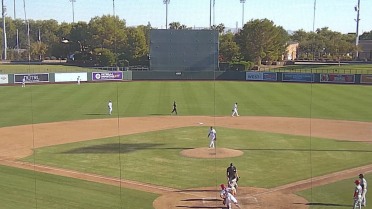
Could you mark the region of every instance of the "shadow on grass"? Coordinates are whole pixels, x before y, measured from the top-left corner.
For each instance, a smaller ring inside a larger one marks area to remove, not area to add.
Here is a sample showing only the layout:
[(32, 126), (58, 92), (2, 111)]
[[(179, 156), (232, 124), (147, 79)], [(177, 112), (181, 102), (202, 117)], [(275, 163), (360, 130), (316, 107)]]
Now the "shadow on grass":
[(221, 199), (211, 198), (193, 198), (189, 199), (185, 199), (180, 201), (190, 202), (197, 201), (214, 202), (221, 202)]
[(208, 189), (202, 189), (198, 190), (192, 189), (185, 189), (187, 190), (183, 190), (177, 191), (181, 193), (190, 192), (220, 192), (220, 190)]
[(107, 114), (101, 113), (85, 113), (87, 114), (83, 114), (86, 115), (94, 116), (99, 115), (110, 115), (106, 113)]
[(227, 207), (212, 206), (175, 206), (178, 208), (197, 208), (201, 209), (206, 208), (217, 208), (222, 209), (220, 208), (225, 208)]
[(313, 151), (320, 152), (326, 151), (337, 152), (359, 152), (357, 153), (363, 152), (368, 153), (372, 152), (372, 150), (356, 150), (338, 149), (339, 150), (335, 149), (288, 149), (283, 148), (281, 149), (277, 148), (279, 149), (272, 148), (274, 149), (238, 149), (236, 150), (247, 151), (306, 151), (306, 152), (310, 151), (315, 152)]
[(344, 207), (352, 207), (352, 205), (339, 204), (329, 203), (308, 203), (305, 205), (314, 206), (329, 206)]
[(98, 153), (128, 153), (140, 150), (149, 149), (150, 149), (154, 148), (158, 146), (162, 146), (164, 144), (159, 144), (147, 143), (135, 144), (112, 143), (108, 144), (103, 144), (84, 147), (75, 148), (68, 151), (62, 152), (62, 154), (77, 154)]

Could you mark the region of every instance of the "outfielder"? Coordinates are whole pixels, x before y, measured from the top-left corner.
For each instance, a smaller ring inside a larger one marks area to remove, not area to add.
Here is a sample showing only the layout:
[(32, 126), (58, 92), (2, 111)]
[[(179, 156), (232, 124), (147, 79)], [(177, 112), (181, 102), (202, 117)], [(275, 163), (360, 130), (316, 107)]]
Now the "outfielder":
[(26, 83), (26, 76), (24, 76), (22, 80), (22, 87), (25, 87)]
[(362, 186), (363, 191), (362, 196), (362, 200), (361, 204), (362, 206), (366, 206), (366, 201), (367, 203), (366, 199), (367, 187), (367, 183), (366, 179), (365, 179), (363, 174), (359, 174), (360, 184), (361, 188)]
[(353, 205), (353, 209), (357, 209), (355, 208), (361, 209), (362, 200), (362, 196), (363, 190), (360, 184), (360, 181), (359, 180), (355, 180), (355, 182), (354, 182), (356, 186), (355, 188), (353, 197), (354, 201)]
[(239, 116), (238, 111), (238, 103), (235, 103), (232, 110), (232, 117), (237, 116)]
[(209, 148), (214, 148), (215, 146), (216, 137), (216, 133), (215, 129), (211, 126), (209, 131), (208, 136), (210, 140)]
[(112, 101), (110, 100), (108, 104), (109, 114), (110, 116), (112, 113), (113, 108), (112, 105)]
[(221, 189), (220, 196), (223, 200), (223, 204), (227, 206), (227, 209), (231, 209), (232, 207), (232, 203), (234, 203), (239, 209), (240, 207), (236, 198), (231, 194), (231, 190), (230, 188), (226, 188), (224, 184), (222, 184), (220, 185)]

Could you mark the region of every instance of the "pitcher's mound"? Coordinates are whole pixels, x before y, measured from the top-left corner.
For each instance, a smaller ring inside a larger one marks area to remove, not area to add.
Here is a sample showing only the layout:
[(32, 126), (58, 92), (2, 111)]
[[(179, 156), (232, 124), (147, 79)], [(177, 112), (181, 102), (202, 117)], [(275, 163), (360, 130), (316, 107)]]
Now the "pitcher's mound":
[(194, 158), (223, 158), (236, 157), (244, 154), (243, 153), (243, 152), (239, 150), (230, 149), (226, 148), (196, 148), (192, 149), (187, 149), (180, 152), (181, 155), (184, 156)]

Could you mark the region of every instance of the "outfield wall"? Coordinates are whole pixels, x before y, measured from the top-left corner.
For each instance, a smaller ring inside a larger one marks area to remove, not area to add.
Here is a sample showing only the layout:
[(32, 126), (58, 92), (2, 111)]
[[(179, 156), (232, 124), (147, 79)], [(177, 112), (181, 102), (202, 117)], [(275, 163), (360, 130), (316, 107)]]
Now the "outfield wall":
[(101, 82), (114, 81), (167, 80), (220, 80), (266, 82), (277, 82), (300, 83), (319, 83), (342, 84), (364, 84), (368, 85), (372, 84), (372, 74), (346, 74), (324, 73), (300, 73), (278, 72), (253, 72), (231, 71), (182, 71), (176, 72), (132, 71), (110, 71), (106, 72), (85, 72), (63, 73), (42, 73), (20, 74), (0, 74), (0, 85), (4, 85), (21, 84), (24, 77), (27, 83), (62, 83), (77, 82), (78, 78), (82, 82)]

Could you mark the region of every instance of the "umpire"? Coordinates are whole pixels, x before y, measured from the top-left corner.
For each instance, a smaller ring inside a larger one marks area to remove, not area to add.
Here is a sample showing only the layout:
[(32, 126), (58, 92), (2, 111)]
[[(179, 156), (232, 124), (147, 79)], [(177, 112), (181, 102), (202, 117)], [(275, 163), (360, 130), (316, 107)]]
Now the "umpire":
[(230, 165), (227, 169), (226, 173), (228, 181), (231, 181), (235, 179), (238, 180), (238, 176), (239, 178), (238, 174), (237, 169), (233, 164), (234, 163), (230, 163)]

